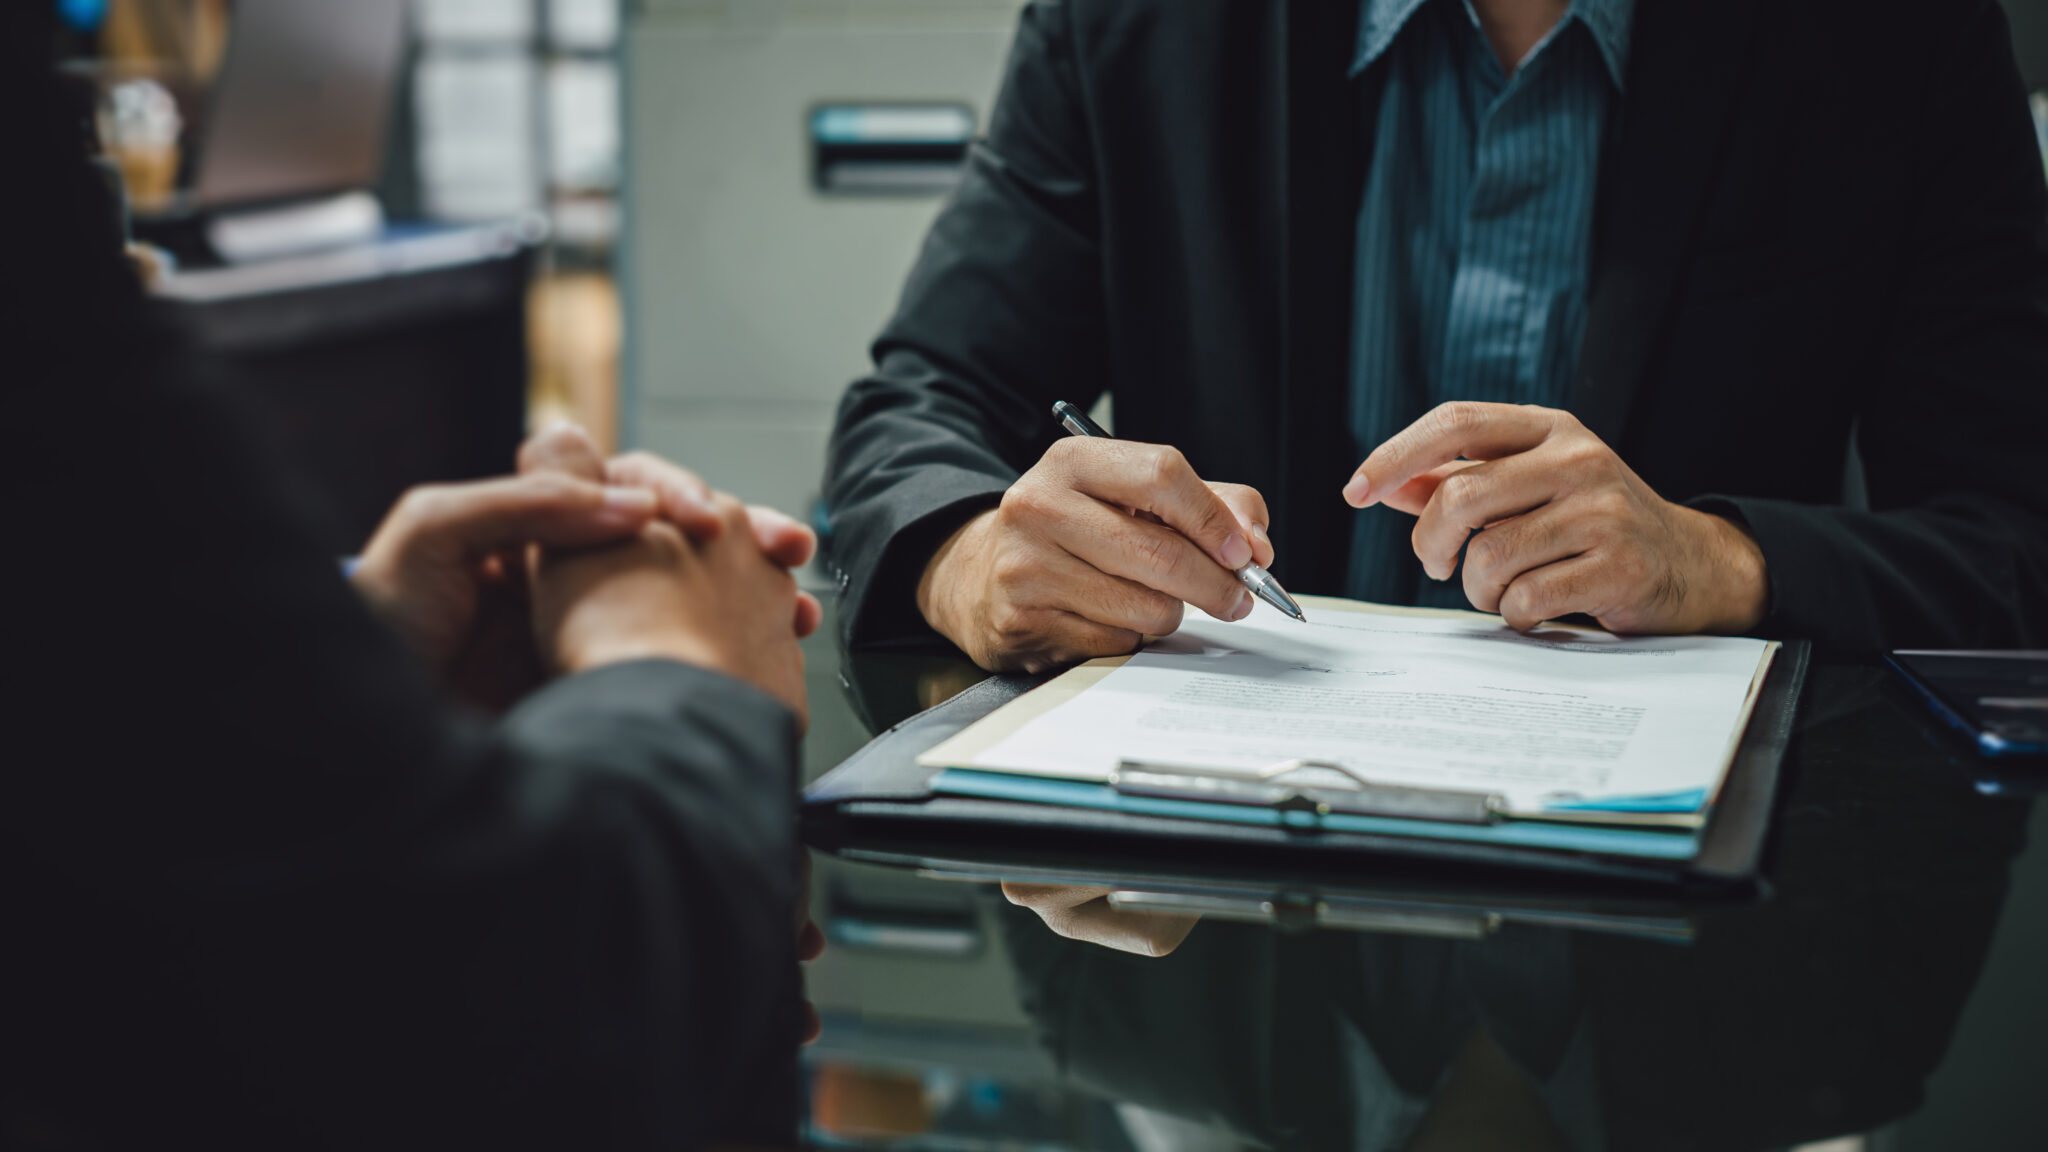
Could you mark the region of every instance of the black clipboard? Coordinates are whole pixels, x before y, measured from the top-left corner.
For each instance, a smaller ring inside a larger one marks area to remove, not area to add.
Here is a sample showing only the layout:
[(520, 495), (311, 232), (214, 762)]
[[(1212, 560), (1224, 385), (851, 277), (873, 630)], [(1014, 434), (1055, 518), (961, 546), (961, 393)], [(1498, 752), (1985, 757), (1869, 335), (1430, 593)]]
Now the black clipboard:
[(1578, 852), (1331, 831), (1314, 832), (934, 794), (930, 783), (939, 770), (918, 765), (918, 757), (1050, 677), (995, 676), (889, 729), (806, 789), (802, 810), (806, 841), (826, 851), (887, 851), (914, 856), (972, 846), (977, 853), (1013, 849), (1103, 853), (1156, 861), (1228, 859), (1241, 865), (1298, 867), (1311, 857), (1316, 868), (1360, 875), (1417, 874), (1498, 878), (1501, 869), (1529, 870), (1588, 879), (1634, 881), (1705, 889), (1753, 886), (1763, 857), (1778, 781), (1812, 650), (1805, 641), (1789, 641), (1775, 655), (1696, 854), (1687, 860), (1670, 862)]

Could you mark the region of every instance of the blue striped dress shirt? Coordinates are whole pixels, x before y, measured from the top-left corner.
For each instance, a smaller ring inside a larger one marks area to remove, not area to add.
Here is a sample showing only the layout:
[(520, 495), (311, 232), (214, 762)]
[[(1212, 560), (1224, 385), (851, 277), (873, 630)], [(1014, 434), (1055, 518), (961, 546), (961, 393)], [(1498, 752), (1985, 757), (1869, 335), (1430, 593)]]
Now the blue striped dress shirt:
[[(1611, 104), (1621, 97), (1634, 0), (1574, 0), (1567, 15), (1509, 77), (1489, 45), (1468, 0), (1364, 0), (1353, 74), (1378, 95), (1368, 172), (1356, 228), (1356, 279), (1350, 424), (1359, 460), (1436, 404), (1459, 399), (1565, 407), (1585, 322), (1591, 228), (1600, 151)], [(1372, 601), (1468, 607), (1457, 579), (1438, 585), (1424, 575), (1409, 542), (1414, 518), (1377, 506), (1355, 519), (1347, 593)]]

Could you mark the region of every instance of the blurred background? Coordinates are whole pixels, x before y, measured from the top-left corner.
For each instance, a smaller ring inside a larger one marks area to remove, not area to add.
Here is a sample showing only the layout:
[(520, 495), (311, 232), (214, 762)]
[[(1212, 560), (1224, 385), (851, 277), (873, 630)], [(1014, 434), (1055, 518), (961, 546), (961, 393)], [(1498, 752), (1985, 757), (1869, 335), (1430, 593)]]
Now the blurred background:
[(525, 428), (567, 417), (613, 447), (643, 447), (684, 461), (738, 495), (811, 517), (836, 395), (866, 365), (865, 352), (993, 97), (1019, 0), (163, 0), (54, 0), (65, 18), (60, 53), (93, 111), (107, 159), (127, 191), (131, 231), (156, 270), (154, 293), (190, 335), (206, 381), (233, 394), (318, 481), (338, 551), (354, 550), (395, 495), (411, 483), (504, 471)]
[[(331, 513), (335, 548), (352, 551), (398, 491), (415, 482), (503, 471), (524, 429), (559, 417), (581, 422), (610, 447), (644, 447), (682, 460), (740, 496), (813, 518), (824, 444), (838, 391), (865, 367), (865, 351), (994, 96), (1018, 0), (135, 0), (55, 0), (65, 18), (61, 53), (95, 111), (103, 145), (128, 194), (134, 236), (149, 247), (158, 295), (191, 333), (207, 379), (245, 401), (272, 439), (314, 473)], [(2029, 86), (2048, 90), (2048, 0), (2007, 0)]]

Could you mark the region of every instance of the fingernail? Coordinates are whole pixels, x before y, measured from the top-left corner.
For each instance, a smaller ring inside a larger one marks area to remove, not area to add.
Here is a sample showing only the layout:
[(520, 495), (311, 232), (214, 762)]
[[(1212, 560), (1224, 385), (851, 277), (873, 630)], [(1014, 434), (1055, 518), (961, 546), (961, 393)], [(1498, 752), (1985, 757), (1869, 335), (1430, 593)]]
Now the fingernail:
[(1253, 597), (1249, 590), (1241, 593), (1230, 617), (1231, 621), (1239, 621), (1250, 615), (1253, 610)]
[(587, 437), (588, 433), (584, 427), (575, 421), (565, 418), (559, 418), (550, 422), (543, 430), (543, 435), (562, 431), (572, 432)]
[(1271, 544), (1269, 536), (1263, 525), (1254, 524), (1251, 529), (1252, 535), (1256, 543), (1270, 548)]
[(603, 506), (608, 510), (635, 513), (652, 514), (658, 506), (657, 495), (649, 490), (641, 488), (607, 486), (604, 490)]
[(1371, 489), (1366, 474), (1358, 473), (1352, 478), (1343, 489), (1343, 497), (1347, 502), (1356, 507), (1363, 507)]
[(1225, 565), (1233, 569), (1240, 568), (1251, 562), (1253, 553), (1250, 545), (1242, 534), (1232, 533), (1224, 542), (1220, 553)]
[(668, 485), (665, 491), (669, 515), (679, 520), (686, 520), (695, 516), (714, 516), (718, 514), (715, 508), (709, 491), (699, 487), (694, 489), (685, 484)]

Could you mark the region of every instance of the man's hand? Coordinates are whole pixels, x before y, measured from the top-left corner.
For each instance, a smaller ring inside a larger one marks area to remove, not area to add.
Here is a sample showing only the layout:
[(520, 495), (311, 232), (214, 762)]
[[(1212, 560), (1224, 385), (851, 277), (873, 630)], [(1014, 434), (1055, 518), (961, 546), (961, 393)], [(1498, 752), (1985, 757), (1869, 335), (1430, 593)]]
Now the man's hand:
[(1767, 612), (1768, 580), (1762, 552), (1743, 529), (1724, 519), (1667, 502), (1650, 489), (1609, 447), (1566, 412), (1531, 406), (1454, 402), (1440, 406), (1375, 450), (1343, 489), (1347, 502), (1361, 509), (1380, 502), (1419, 517), (1412, 537), (1416, 554), (1432, 579), (1447, 580), (1455, 573), (1464, 549), (1463, 585), (1471, 604), (1522, 631), (1563, 614), (1584, 613), (1612, 632), (1653, 634), (1740, 633), (1753, 629)]
[[(536, 548), (532, 560), (534, 627), (541, 652), (561, 671), (572, 673), (607, 664), (646, 658), (673, 659), (709, 668), (757, 686), (789, 707), (803, 725), (808, 719), (798, 627), (803, 622), (794, 580), (786, 568), (764, 552), (747, 509), (727, 495), (707, 491), (704, 504), (716, 522), (696, 525), (707, 537), (693, 540), (668, 520), (653, 522), (627, 541), (596, 548)], [(558, 429), (529, 442), (520, 455), (523, 473), (602, 477), (605, 466), (586, 436), (573, 429)]]
[[(604, 478), (609, 485), (649, 489), (657, 494), (663, 517), (681, 528), (694, 539), (712, 539), (720, 529), (721, 521), (709, 511), (713, 490), (693, 472), (648, 452), (635, 452), (609, 460), (604, 466)], [(778, 510), (751, 504), (747, 509), (749, 522), (758, 546), (769, 559), (792, 571), (809, 562), (817, 547), (817, 537), (811, 529)], [(795, 630), (800, 638), (811, 635), (822, 619), (822, 605), (810, 593), (798, 592)]]
[(1005, 494), (1000, 506), (971, 520), (941, 546), (925, 570), (916, 594), (926, 620), (986, 670), (1040, 671), (1066, 662), (1134, 651), (1145, 637), (1173, 633), (1180, 625), (1183, 601), (1224, 620), (1239, 620), (1252, 611), (1252, 596), (1233, 573), (1248, 562), (1272, 563), (1264, 498), (1248, 487), (1205, 483), (1174, 448), (1106, 439), (1060, 439)]
[(1006, 882), (1000, 886), (1009, 902), (1035, 911), (1050, 929), (1060, 936), (1144, 956), (1162, 957), (1177, 949), (1200, 920), (1196, 916), (1132, 911), (1116, 908), (1108, 901), (1109, 888), (1022, 884)]
[(659, 505), (653, 493), (640, 488), (613, 487), (557, 473), (422, 487), (406, 492), (371, 539), (351, 580), (368, 603), (464, 701), (486, 707), (503, 708), (539, 681), (540, 669), (533, 657), (529, 616), (524, 597), (523, 549), (530, 540), (570, 548), (630, 538), (654, 519)]

